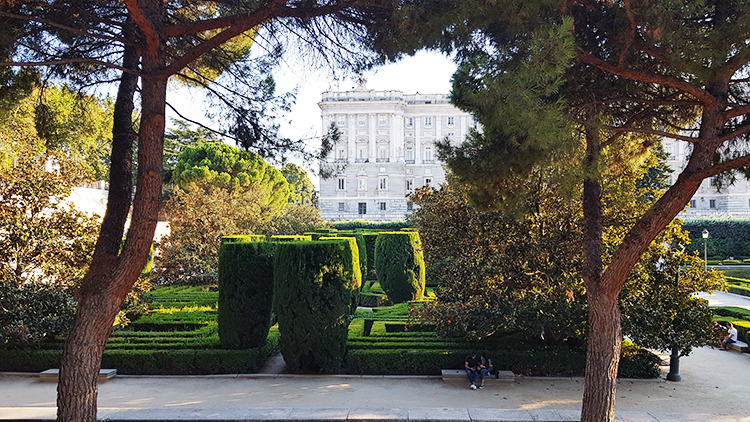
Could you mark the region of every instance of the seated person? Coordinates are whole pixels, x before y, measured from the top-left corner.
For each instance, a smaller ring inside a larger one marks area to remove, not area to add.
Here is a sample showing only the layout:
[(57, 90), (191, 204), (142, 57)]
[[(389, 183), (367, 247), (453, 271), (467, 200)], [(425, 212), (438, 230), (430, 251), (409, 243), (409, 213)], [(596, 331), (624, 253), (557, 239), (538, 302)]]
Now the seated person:
[(727, 322), (727, 330), (728, 334), (721, 340), (721, 347), (726, 350), (726, 345), (737, 342), (738, 333), (736, 329), (731, 322)]
[(489, 358), (487, 354), (483, 352), (480, 357), (481, 384), (479, 387), (480, 389), (484, 388), (484, 378), (489, 374), (493, 374), (493, 367), (491, 359)]
[(476, 351), (472, 351), (470, 355), (466, 357), (465, 364), (465, 370), (471, 383), (470, 388), (473, 389), (477, 389), (476, 382), (477, 377), (479, 377), (483, 384), (484, 379), (483, 374), (481, 370), (481, 359), (477, 355)]

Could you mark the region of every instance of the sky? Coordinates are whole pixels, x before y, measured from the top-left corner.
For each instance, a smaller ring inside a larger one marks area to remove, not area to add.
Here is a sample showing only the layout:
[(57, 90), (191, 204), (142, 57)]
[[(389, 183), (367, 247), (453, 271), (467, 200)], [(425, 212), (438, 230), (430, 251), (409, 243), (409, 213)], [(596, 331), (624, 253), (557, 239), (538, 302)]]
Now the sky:
[[(308, 143), (314, 147), (319, 146), (322, 129), (321, 113), (318, 104), (324, 91), (328, 90), (343, 91), (353, 89), (356, 84), (354, 78), (336, 82), (324, 71), (313, 72), (305, 68), (304, 63), (286, 62), (274, 73), (278, 93), (291, 91), (297, 86), (298, 92), (292, 111), (281, 120), (280, 135), (292, 139), (308, 139)], [(438, 93), (449, 94), (451, 85), (451, 78), (457, 67), (448, 57), (436, 52), (419, 52), (414, 56), (404, 58), (398, 62), (374, 69), (364, 74), (368, 89), (381, 90), (402, 90), (405, 94), (422, 93)], [(179, 107), (180, 113), (191, 119), (203, 122), (210, 126), (203, 114), (203, 98), (194, 90), (179, 89), (173, 88), (168, 94), (168, 101)], [(317, 170), (317, 163), (303, 163), (299, 160), (290, 160), (307, 169), (310, 178), (314, 185), (318, 188), (318, 177), (311, 172)], [(170, 117), (179, 117), (167, 108), (167, 125), (170, 126)]]

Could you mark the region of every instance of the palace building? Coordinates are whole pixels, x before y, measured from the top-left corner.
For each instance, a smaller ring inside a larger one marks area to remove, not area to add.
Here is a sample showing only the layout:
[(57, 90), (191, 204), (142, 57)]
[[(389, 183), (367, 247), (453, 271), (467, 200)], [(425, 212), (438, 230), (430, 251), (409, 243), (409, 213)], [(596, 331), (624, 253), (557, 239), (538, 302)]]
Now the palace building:
[(365, 80), (360, 80), (356, 89), (347, 91), (324, 91), (320, 104), (324, 134), (333, 123), (341, 135), (327, 161), (320, 164), (337, 170), (331, 178), (320, 180), (319, 205), (322, 217), (329, 220), (348, 220), (361, 219), (377, 221), (404, 219), (411, 209), (406, 196), (415, 189), (424, 185), (437, 186), (445, 181), (445, 173), (440, 162), (436, 158), (435, 141), (447, 139), (458, 145), (476, 124), (471, 115), (451, 105), (447, 94), (405, 94), (400, 91), (378, 91), (366, 89)]

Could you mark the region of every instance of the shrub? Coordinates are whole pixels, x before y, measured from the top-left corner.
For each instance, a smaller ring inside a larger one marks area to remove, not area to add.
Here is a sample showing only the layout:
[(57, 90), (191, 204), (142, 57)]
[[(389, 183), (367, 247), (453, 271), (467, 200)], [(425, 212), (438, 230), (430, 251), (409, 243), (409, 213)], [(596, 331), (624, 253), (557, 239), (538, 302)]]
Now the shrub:
[(67, 332), (73, 320), (76, 304), (72, 296), (61, 286), (36, 282), (29, 282), (19, 286), (15, 286), (8, 282), (0, 281), (0, 344), (10, 344), (20, 346), (52, 339), (56, 336)]
[[(469, 349), (380, 349), (371, 350), (363, 349), (350, 350), (347, 356), (347, 372), (357, 374), (440, 374), (441, 369), (464, 367), (464, 360), (471, 350), (482, 350), (481, 344)], [(585, 350), (558, 348), (551, 348), (524, 350), (509, 349), (488, 351), (496, 367), (501, 370), (510, 370), (516, 374), (531, 376), (583, 376), (585, 371)], [(630, 378), (658, 378), (660, 358), (645, 350), (624, 348), (617, 377)]]
[(220, 249), (218, 274), (219, 291), (218, 328), (222, 346), (226, 349), (244, 349), (257, 347), (263, 344), (267, 338), (271, 319), (274, 274), (273, 261), (277, 244), (266, 242), (252, 242), (250, 243), (223, 243)]
[(686, 248), (689, 252), (698, 251), (703, 255), (704, 243), (702, 236), (702, 230), (707, 229), (710, 234), (706, 244), (708, 256), (724, 258), (730, 256), (747, 256), (750, 251), (750, 218), (698, 218), (685, 220), (683, 226), (685, 230), (690, 232), (691, 243)]
[(404, 220), (398, 220), (377, 222), (362, 220), (352, 220), (350, 221), (338, 221), (333, 223), (332, 227), (339, 230), (367, 229), (376, 230), (399, 230), (403, 228), (411, 227), (411, 223)]
[(393, 303), (398, 303), (415, 300), (422, 300), (425, 287), (425, 270), (423, 254), (418, 232), (383, 232), (378, 235), (376, 242), (375, 255), (376, 275), (381, 286)]
[(376, 279), (375, 264), (375, 245), (378, 234), (378, 232), (361, 232), (362, 235), (365, 242), (366, 251), (367, 259), (367, 265), (368, 271), (364, 279)]
[(284, 242), (305, 241), (310, 241), (313, 239), (309, 236), (301, 235), (274, 235), (270, 237), (270, 241), (275, 242)]
[(323, 240), (342, 239), (348, 241), (353, 254), (353, 265), (359, 272), (355, 271), (355, 276), (357, 281), (356, 285), (358, 289), (361, 289), (363, 285), (364, 273), (365, 275), (367, 270), (366, 263), (366, 250), (364, 245), (364, 241), (361, 235), (348, 235), (344, 236), (339, 233), (331, 237), (320, 237), (319, 240)]
[(336, 371), (341, 367), (346, 349), (348, 318), (355, 278), (350, 242), (343, 240), (330, 240), (314, 242), (288, 242), (279, 244), (274, 264), (274, 291), (276, 296), (277, 314), (281, 339), (280, 347), (288, 368), (293, 371)]
[(229, 235), (227, 236), (222, 236), (221, 240), (222, 244), (225, 243), (250, 242), (262, 242), (266, 240), (266, 235)]

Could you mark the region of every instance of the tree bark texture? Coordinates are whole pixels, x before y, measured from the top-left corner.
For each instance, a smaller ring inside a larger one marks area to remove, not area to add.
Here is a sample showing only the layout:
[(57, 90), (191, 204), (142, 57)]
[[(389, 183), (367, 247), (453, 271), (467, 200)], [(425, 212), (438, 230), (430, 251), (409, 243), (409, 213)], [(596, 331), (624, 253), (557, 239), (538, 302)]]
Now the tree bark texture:
[(584, 167), (586, 174), (583, 185), (583, 233), (582, 252), (583, 258), (582, 277), (584, 281), (589, 312), (589, 334), (581, 418), (582, 422), (601, 422), (614, 420), (616, 377), (619, 362), (621, 341), (619, 313), (617, 295), (612, 298), (607, 296), (602, 284), (603, 263), (602, 258), (603, 240), (600, 174), (598, 170), (601, 146), (599, 133), (596, 125), (585, 127), (586, 153), (584, 160)]

